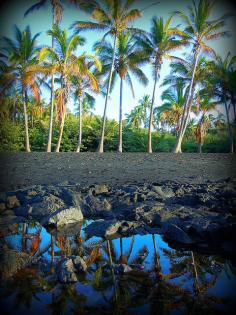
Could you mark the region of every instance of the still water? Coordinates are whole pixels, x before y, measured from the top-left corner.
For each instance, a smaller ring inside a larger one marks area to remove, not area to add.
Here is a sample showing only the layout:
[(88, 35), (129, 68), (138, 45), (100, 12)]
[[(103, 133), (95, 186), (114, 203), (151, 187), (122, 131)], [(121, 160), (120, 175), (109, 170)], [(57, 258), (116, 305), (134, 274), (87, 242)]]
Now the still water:
[[(34, 258), (34, 263), (18, 271), (11, 277), (1, 281), (0, 288), (1, 314), (127, 314), (140, 315), (138, 314), (231, 314), (235, 305), (236, 279), (236, 269), (230, 262), (219, 256), (207, 255), (185, 250), (176, 250), (172, 248), (158, 234), (137, 235), (109, 240), (93, 237), (88, 240), (83, 228), (92, 222), (86, 220), (81, 227), (69, 232), (58, 231), (48, 231), (37, 223), (29, 222), (16, 225), (7, 233), (1, 236), (1, 256), (5, 250), (13, 249), (25, 253)], [(83, 257), (88, 267), (86, 272), (76, 272), (77, 281), (73, 283), (62, 283), (58, 281), (56, 266), (62, 257), (73, 257), (75, 256)], [(125, 270), (120, 267), (125, 266)]]

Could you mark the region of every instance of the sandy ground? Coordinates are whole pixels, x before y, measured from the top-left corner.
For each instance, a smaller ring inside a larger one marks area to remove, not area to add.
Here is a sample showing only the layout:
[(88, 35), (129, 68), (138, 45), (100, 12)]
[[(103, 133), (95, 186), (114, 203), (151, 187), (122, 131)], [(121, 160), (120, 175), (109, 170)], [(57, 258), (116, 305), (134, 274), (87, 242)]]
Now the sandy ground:
[(112, 185), (131, 183), (156, 182), (171, 180), (183, 183), (204, 183), (209, 180), (214, 181), (228, 178), (229, 177), (236, 178), (236, 156), (231, 154), (183, 154), (161, 153), (157, 154), (135, 153), (106, 153), (102, 154), (94, 153), (49, 153), (39, 152), (29, 153), (19, 152), (17, 153), (0, 153), (0, 191), (7, 191), (30, 186), (36, 184), (55, 184), (63, 182), (70, 182), (79, 184), (82, 186), (104, 183)]

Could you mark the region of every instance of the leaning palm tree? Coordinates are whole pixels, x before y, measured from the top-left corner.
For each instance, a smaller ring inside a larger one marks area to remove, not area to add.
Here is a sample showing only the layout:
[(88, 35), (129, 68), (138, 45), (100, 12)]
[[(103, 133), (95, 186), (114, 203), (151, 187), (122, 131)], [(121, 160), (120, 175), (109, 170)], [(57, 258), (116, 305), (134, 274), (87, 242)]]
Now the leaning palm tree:
[(202, 52), (214, 54), (214, 50), (210, 47), (209, 47), (207, 42), (216, 39), (223, 37), (228, 35), (228, 32), (221, 30), (225, 25), (225, 20), (228, 15), (224, 15), (219, 18), (211, 18), (213, 11), (215, 2), (211, 0), (199, 0), (197, 4), (194, 0), (192, 5), (189, 9), (189, 14), (187, 15), (180, 11), (175, 12), (183, 21), (186, 25), (184, 32), (189, 36), (189, 42), (192, 44), (193, 66), (190, 85), (189, 86), (188, 92), (181, 121), (180, 129), (174, 150), (175, 154), (181, 152), (181, 146), (184, 135), (189, 118), (189, 114), (191, 110), (191, 103), (192, 91), (197, 65)]
[[(134, 90), (131, 75), (134, 75), (143, 85), (147, 85), (148, 79), (140, 68), (141, 65), (148, 61), (143, 57), (143, 53), (138, 49), (134, 45), (133, 39), (129, 32), (127, 32), (119, 35), (117, 39), (117, 48), (115, 52), (114, 69), (112, 74), (112, 78), (111, 89), (112, 89), (117, 78), (119, 75), (120, 81), (120, 95), (119, 118), (119, 132), (118, 151), (122, 154), (122, 121), (123, 101), (123, 97), (124, 81), (128, 84), (134, 97)], [(99, 57), (103, 64), (103, 69), (101, 75), (109, 76), (109, 72), (112, 66), (113, 58), (113, 48), (109, 42), (105, 41), (101, 43), (99, 42), (95, 44), (95, 50), (99, 52)]]
[[(91, 1), (81, 0), (69, 0), (65, 1), (61, 0), (40, 0), (34, 4), (26, 11), (24, 15), (25, 17), (29, 14), (44, 7), (46, 4), (50, 3), (52, 9), (52, 27), (54, 26), (53, 25), (57, 25), (61, 22), (62, 16), (63, 7), (62, 3), (64, 2), (73, 3), (77, 5), (82, 9), (89, 12), (90, 11), (95, 7), (96, 3), (96, 1), (90, 0)], [(50, 118), (48, 134), (47, 151), (47, 152), (51, 152), (52, 134), (53, 126), (54, 104), (55, 93), (54, 82), (54, 74), (52, 74), (51, 79), (51, 86), (50, 107)], [(55, 40), (53, 36), (52, 37), (52, 48), (54, 51), (55, 44)]]
[(56, 147), (56, 152), (59, 152), (63, 134), (66, 111), (67, 104), (69, 97), (71, 85), (71, 80), (73, 76), (78, 76), (82, 77), (87, 76), (91, 83), (94, 81), (94, 76), (89, 72), (87, 64), (89, 60), (93, 61), (95, 66), (99, 69), (101, 68), (101, 65), (97, 58), (92, 55), (88, 55), (84, 54), (78, 57), (75, 54), (77, 47), (84, 44), (84, 38), (78, 35), (74, 35), (69, 38), (66, 30), (61, 31), (58, 26), (54, 25), (52, 30), (48, 31), (48, 35), (50, 35), (54, 37), (57, 45), (55, 50), (49, 47), (45, 47), (40, 51), (39, 58), (44, 64), (48, 63), (53, 66), (53, 72), (58, 74), (60, 78), (61, 87), (57, 90), (56, 97), (58, 113), (58, 117), (60, 121), (60, 126), (59, 135)]
[(127, 0), (123, 1), (119, 0), (110, 0), (112, 1), (100, 0), (98, 6), (92, 11), (92, 16), (97, 22), (91, 22), (77, 21), (72, 25), (75, 31), (90, 30), (105, 31), (102, 41), (109, 35), (113, 36), (114, 38), (112, 50), (113, 52), (111, 66), (110, 70), (107, 84), (107, 88), (104, 107), (103, 120), (100, 140), (99, 143), (98, 152), (103, 153), (104, 149), (104, 140), (106, 117), (107, 106), (112, 80), (112, 76), (114, 64), (117, 41), (118, 36), (124, 32), (125, 30), (129, 30), (130, 23), (134, 21), (141, 16), (141, 11), (138, 9), (130, 9), (133, 4), (134, 4), (135, 0)]
[(156, 88), (157, 82), (160, 76), (161, 67), (164, 59), (170, 57), (170, 53), (175, 50), (187, 44), (187, 42), (183, 32), (182, 32), (177, 28), (171, 26), (172, 16), (165, 21), (161, 18), (153, 17), (150, 32), (145, 34), (142, 33), (139, 37), (137, 41), (137, 45), (142, 48), (144, 53), (149, 57), (153, 67), (154, 83), (151, 106), (150, 111), (149, 128), (148, 135), (148, 153), (152, 153), (152, 137), (153, 117), (153, 113), (155, 100)]
[(5, 37), (3, 38), (4, 46), (4, 50), (8, 59), (7, 64), (8, 64), (3, 73), (1, 73), (2, 88), (1, 91), (11, 88), (14, 86), (21, 92), (24, 114), (25, 138), (25, 150), (30, 153), (30, 148), (28, 126), (28, 122), (27, 105), (29, 97), (29, 94), (33, 94), (34, 97), (37, 102), (39, 101), (39, 87), (36, 74), (38, 69), (36, 71), (37, 57), (37, 45), (36, 40), (39, 35), (39, 33), (33, 36), (32, 36), (29, 25), (26, 27), (24, 31), (20, 31), (20, 29), (15, 25), (14, 34), (15, 40)]

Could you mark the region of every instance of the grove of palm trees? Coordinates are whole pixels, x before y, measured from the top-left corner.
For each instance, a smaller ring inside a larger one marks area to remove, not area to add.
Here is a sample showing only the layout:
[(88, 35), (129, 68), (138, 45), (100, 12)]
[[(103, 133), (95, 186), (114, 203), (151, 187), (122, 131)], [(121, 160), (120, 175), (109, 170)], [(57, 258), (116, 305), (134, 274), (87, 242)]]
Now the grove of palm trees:
[[(161, 3), (155, 2), (119, 1), (47, 1), (42, 0), (29, 6), (21, 17), (23, 21), (29, 21), (27, 28), (20, 25), (11, 26), (10, 37), (3, 33), (1, 42), (0, 97), (1, 151), (8, 151), (87, 151), (156, 152), (234, 152), (235, 132), (235, 59), (234, 52), (227, 48), (219, 49), (232, 35), (232, 18), (227, 10), (221, 14), (218, 4), (211, 1), (197, 1), (180, 11), (171, 1), (168, 6), (168, 14), (161, 15)], [(45, 34), (40, 33), (40, 23), (37, 35), (32, 32), (30, 23), (43, 9), (50, 13), (51, 21)], [(77, 11), (82, 20), (73, 21), (63, 20), (66, 11)], [(94, 40), (87, 49), (86, 43), (91, 34)], [(148, 25), (148, 29), (141, 28), (142, 20)], [(108, 110), (117, 114), (107, 116)], [(214, 42), (219, 43), (214, 49)], [(44, 43), (46, 37), (48, 44)]]

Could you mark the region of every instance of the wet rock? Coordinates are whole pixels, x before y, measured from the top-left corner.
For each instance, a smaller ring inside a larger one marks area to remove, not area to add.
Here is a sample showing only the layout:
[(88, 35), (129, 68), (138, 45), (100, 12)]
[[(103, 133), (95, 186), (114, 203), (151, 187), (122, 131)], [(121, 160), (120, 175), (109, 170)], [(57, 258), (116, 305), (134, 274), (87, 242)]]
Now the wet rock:
[(32, 261), (32, 257), (25, 253), (14, 251), (16, 250), (5, 250), (0, 252), (0, 277), (1, 279), (10, 277), (14, 275), (17, 271), (25, 267), (31, 263)]
[(50, 225), (58, 227), (63, 225), (75, 223), (83, 220), (83, 215), (80, 208), (78, 207), (69, 207), (71, 208), (63, 209), (64, 210), (59, 209), (59, 210), (55, 212), (51, 215), (46, 218), (44, 218), (41, 222), (42, 225)]
[(63, 283), (72, 283), (77, 282), (77, 277), (75, 271), (76, 271), (74, 266), (73, 261), (71, 258), (63, 258), (58, 264), (56, 268), (56, 272), (58, 280)]
[(95, 197), (91, 192), (85, 196), (81, 205), (82, 210), (85, 216), (89, 217), (100, 216), (107, 216), (107, 212), (108, 212), (112, 209), (112, 205), (106, 198), (100, 199), (98, 198), (100, 197)]
[(7, 208), (11, 209), (17, 207), (21, 206), (20, 205), (20, 203), (18, 199), (15, 195), (11, 196), (8, 196), (7, 199)]
[(168, 223), (163, 226), (162, 230), (164, 233), (164, 235), (167, 239), (184, 244), (192, 244), (193, 242), (193, 240), (179, 227), (173, 224), (168, 224)]
[(107, 186), (105, 185), (95, 185), (94, 189), (94, 193), (95, 195), (99, 195), (105, 193), (107, 193), (109, 190)]
[(77, 271), (81, 272), (85, 272), (87, 269), (87, 265), (83, 258), (79, 257), (81, 256), (77, 256), (73, 258), (73, 262), (75, 267)]
[(83, 222), (82, 220), (77, 222), (65, 225), (59, 225), (58, 227), (54, 227), (48, 226), (46, 228), (49, 233), (54, 236), (57, 237), (59, 236), (66, 237), (76, 236), (81, 234), (82, 224), (83, 226)]
[(175, 194), (173, 190), (171, 188), (167, 187), (157, 186), (153, 186), (152, 190), (158, 194), (161, 198), (170, 198), (175, 196)]
[(104, 220), (98, 220), (92, 223), (84, 229), (88, 237), (96, 236), (101, 237), (107, 237), (112, 235), (116, 233), (121, 225), (121, 222), (113, 220), (106, 221)]
[(132, 271), (132, 269), (129, 265), (125, 264), (114, 264), (114, 266), (113, 266), (115, 274), (124, 274), (128, 273)]

